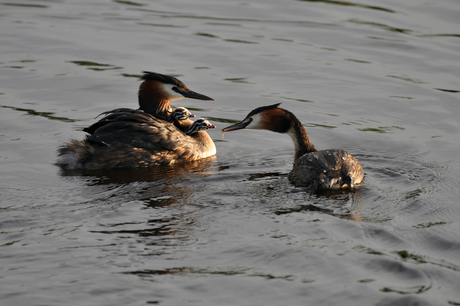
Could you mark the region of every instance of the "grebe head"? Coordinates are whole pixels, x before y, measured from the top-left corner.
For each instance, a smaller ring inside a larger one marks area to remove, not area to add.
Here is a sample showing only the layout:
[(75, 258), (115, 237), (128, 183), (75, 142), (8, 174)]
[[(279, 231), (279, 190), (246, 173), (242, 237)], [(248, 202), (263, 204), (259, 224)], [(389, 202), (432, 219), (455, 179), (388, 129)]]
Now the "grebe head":
[(201, 119), (196, 120), (185, 133), (188, 135), (191, 135), (200, 131), (209, 130), (207, 129), (212, 129), (217, 128), (207, 120), (203, 118), (199, 118)]
[(196, 116), (193, 114), (187, 109), (183, 107), (176, 107), (169, 117), (168, 118), (168, 122), (178, 121), (183, 120), (185, 120), (189, 118), (193, 118)]
[(280, 133), (287, 133), (291, 126), (291, 121), (289, 118), (289, 114), (283, 109), (277, 107), (281, 104), (279, 103), (272, 105), (259, 107), (251, 111), (242, 121), (222, 129), (222, 133), (243, 129), (263, 129), (272, 131)]
[(293, 141), (295, 148), (294, 160), (296, 160), (305, 153), (318, 151), (316, 149), (310, 140), (308, 134), (300, 121), (296, 118), (294, 114), (287, 110), (278, 107), (280, 103), (272, 105), (259, 107), (251, 111), (244, 120), (240, 122), (222, 129), (222, 137), (225, 132), (233, 131), (243, 129), (263, 129), (281, 133), (287, 133)]
[(169, 102), (172, 101), (187, 98), (189, 98), (210, 101), (214, 101), (212, 98), (198, 93), (191, 90), (181, 81), (174, 77), (152, 72), (144, 71), (144, 75), (140, 79), (144, 81), (140, 86), (138, 95), (140, 108), (146, 112), (153, 114), (156, 114), (169, 111), (170, 109)]

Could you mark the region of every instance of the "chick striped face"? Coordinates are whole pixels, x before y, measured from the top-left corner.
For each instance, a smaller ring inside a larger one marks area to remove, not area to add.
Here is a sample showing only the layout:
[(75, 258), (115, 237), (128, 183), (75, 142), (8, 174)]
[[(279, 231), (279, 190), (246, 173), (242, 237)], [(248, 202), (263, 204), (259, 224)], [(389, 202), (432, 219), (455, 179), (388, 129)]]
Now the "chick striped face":
[(201, 119), (196, 120), (185, 133), (188, 135), (191, 135), (200, 131), (204, 131), (210, 129), (212, 129), (217, 128), (207, 120), (203, 118), (199, 118)]
[(183, 107), (179, 107), (175, 108), (171, 115), (168, 118), (168, 122), (180, 121), (181, 120), (186, 120), (186, 119), (195, 117), (195, 115), (194, 115), (187, 109)]

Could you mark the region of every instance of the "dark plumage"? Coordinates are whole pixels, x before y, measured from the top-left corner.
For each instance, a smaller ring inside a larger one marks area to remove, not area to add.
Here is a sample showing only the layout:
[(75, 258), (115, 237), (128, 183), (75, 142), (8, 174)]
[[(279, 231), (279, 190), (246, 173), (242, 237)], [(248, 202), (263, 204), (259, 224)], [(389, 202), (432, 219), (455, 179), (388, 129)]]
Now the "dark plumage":
[(58, 160), (57, 164), (66, 169), (103, 169), (133, 167), (143, 167), (192, 161), (214, 155), (216, 151), (214, 143), (204, 130), (215, 127), (209, 124), (204, 126), (202, 120), (198, 120), (189, 127), (189, 135), (177, 129), (175, 125), (155, 116), (138, 111), (125, 113), (118, 111), (114, 113), (109, 113), (99, 121), (86, 129), (90, 134), (82, 141), (74, 140), (60, 148), (58, 152)]

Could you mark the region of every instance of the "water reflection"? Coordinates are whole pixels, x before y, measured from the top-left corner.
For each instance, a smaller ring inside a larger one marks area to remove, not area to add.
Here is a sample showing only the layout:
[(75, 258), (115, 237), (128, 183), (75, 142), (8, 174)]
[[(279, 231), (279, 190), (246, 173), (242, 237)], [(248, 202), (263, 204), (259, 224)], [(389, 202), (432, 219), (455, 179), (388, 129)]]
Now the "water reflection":
[[(105, 218), (100, 218), (97, 223), (89, 232), (95, 234), (108, 235), (111, 237), (102, 239), (114, 239), (118, 241), (111, 246), (116, 249), (121, 248), (126, 244), (132, 245), (134, 249), (139, 247), (141, 255), (163, 255), (170, 251), (164, 248), (192, 243), (191, 236), (194, 231), (194, 226), (201, 218), (194, 195), (203, 187), (199, 184), (189, 183), (199, 181), (210, 174), (216, 166), (215, 157), (178, 165), (131, 169), (118, 169), (89, 171), (61, 170), (62, 178), (79, 179), (89, 188), (82, 190), (96, 194), (90, 196), (97, 205), (96, 198), (102, 196), (100, 200), (102, 206), (108, 202), (115, 201), (119, 203), (116, 209)], [(129, 211), (128, 215), (123, 211)]]
[(384, 24), (373, 22), (369, 22), (360, 20), (356, 18), (353, 18), (347, 21), (355, 24), (368, 25), (372, 27), (380, 28), (388, 31), (406, 34), (412, 33), (413, 31), (409, 29), (398, 28), (394, 27)]
[(210, 174), (212, 170), (216, 167), (215, 156), (213, 156), (203, 160), (180, 164), (165, 166), (142, 168), (111, 169), (97, 170), (78, 170), (60, 169), (60, 175), (64, 177), (79, 177), (88, 187), (101, 186), (108, 192), (104, 197), (117, 197), (121, 202), (130, 201), (142, 201), (146, 207), (152, 208), (168, 206), (179, 203), (194, 203), (189, 199), (197, 187), (192, 186), (182, 187), (178, 186), (178, 184), (193, 180)]
[[(274, 214), (279, 215), (307, 212), (318, 212), (334, 216), (352, 221), (362, 221), (363, 219), (360, 212), (363, 208), (365, 202), (363, 199), (360, 189), (351, 190), (346, 188), (342, 189), (334, 190), (326, 190), (316, 191), (308, 195), (308, 199), (305, 203), (295, 207), (281, 208), (274, 210)], [(302, 189), (300, 188), (295, 191), (297, 193), (303, 193)]]
[(273, 274), (260, 272), (250, 268), (238, 267), (226, 269), (214, 270), (202, 268), (197, 268), (185, 266), (186, 267), (176, 267), (163, 269), (159, 270), (147, 269), (143, 270), (122, 272), (124, 274), (130, 274), (139, 276), (145, 278), (149, 278), (161, 275), (167, 275), (176, 274), (184, 276), (184, 275), (197, 274), (205, 276), (206, 275), (220, 275), (224, 276), (245, 275), (252, 277), (261, 277), (268, 280), (276, 279), (283, 280), (291, 281), (295, 280), (295, 276), (291, 275), (286, 275), (278, 276)]
[(300, 0), (298, 1), (313, 2), (319, 2), (336, 5), (345, 6), (351, 6), (369, 9), (382, 11), (391, 13), (395, 13), (395, 11), (387, 8), (375, 6), (373, 6), (357, 3), (344, 1), (328, 0)]
[[(171, 305), (208, 304), (226, 300), (241, 305), (257, 301), (261, 304), (346, 304), (345, 300), (377, 305), (460, 305), (458, 290), (459, 262), (458, 190), (460, 165), (456, 157), (458, 122), (458, 87), (455, 81), (459, 32), (454, 1), (430, 1), (413, 7), (401, 1), (319, 0), (277, 2), (161, 1), (121, 0), (99, 1), (25, 1), (21, 4), (2, 3), (4, 42), (1, 63), (7, 71), (2, 81), (3, 138), (2, 171), (5, 180), (2, 192), (2, 302), (6, 305), (23, 305), (32, 300), (41, 305), (64, 304), (70, 300), (90, 300), (112, 305), (151, 304)], [(221, 123), (237, 123), (234, 119), (246, 114), (247, 102), (280, 99), (299, 111), (308, 108), (316, 117), (310, 125), (321, 147), (336, 145), (354, 151), (366, 171), (365, 184), (355, 192), (312, 194), (291, 186), (286, 177), (292, 166), (292, 144), (266, 150), (270, 136), (237, 137), (219, 142), (219, 160), (167, 167), (86, 172), (60, 172), (51, 166), (56, 140), (83, 127), (71, 118), (89, 118), (94, 114), (95, 100), (109, 105), (132, 97), (134, 83), (124, 82), (102, 91), (95, 85), (102, 74), (122, 82), (147, 66), (153, 65), (170, 72), (192, 75), (220, 94), (215, 105), (205, 110), (208, 118)], [(209, 67), (208, 73), (197, 71), (198, 67)], [(420, 151), (433, 151), (421, 159)]]
[(367, 132), (386, 133), (393, 133), (395, 129), (396, 130), (405, 130), (405, 128), (396, 126), (391, 126), (389, 127), (383, 126), (375, 128), (359, 128), (358, 130), (363, 132)]
[(56, 113), (50, 112), (40, 112), (33, 109), (21, 108), (10, 106), (4, 105), (0, 105), (1, 108), (6, 108), (21, 112), (25, 112), (29, 115), (35, 116), (39, 116), (52, 120), (56, 120), (64, 122), (76, 122), (77, 120), (64, 117), (57, 116), (53, 115)]
[(9, 6), (27, 7), (30, 8), (47, 8), (50, 7), (46, 5), (30, 4), (12, 3), (3, 3), (0, 5)]
[(145, 6), (145, 4), (135, 2), (131, 1), (114, 0), (113, 1), (113, 2), (126, 5), (135, 6)]
[(169, 165), (163, 165), (152, 167), (129, 168), (109, 169), (87, 170), (66, 169), (60, 168), (60, 174), (63, 176), (78, 176), (99, 178), (96, 182), (103, 185), (110, 184), (127, 184), (135, 182), (151, 182), (160, 181), (167, 182), (182, 176), (187, 173), (202, 174), (206, 174), (215, 167), (215, 156), (212, 156), (205, 159), (184, 163)]
[[(173, 214), (168, 217), (156, 218), (152, 218), (145, 222), (126, 222), (115, 224), (106, 224), (102, 226), (104, 230), (93, 230), (89, 232), (103, 234), (116, 235), (120, 238), (130, 239), (132, 236), (142, 238), (150, 238), (146, 240), (138, 240), (137, 243), (141, 243), (146, 246), (171, 246), (180, 244), (190, 240), (190, 226), (197, 222), (199, 220), (193, 218), (194, 211), (180, 214)], [(154, 250), (158, 256), (165, 253), (160, 250)]]
[(79, 66), (86, 66), (89, 68), (86, 68), (92, 70), (97, 71), (103, 71), (107, 70), (122, 69), (122, 67), (114, 66), (116, 65), (98, 63), (89, 61), (69, 61)]

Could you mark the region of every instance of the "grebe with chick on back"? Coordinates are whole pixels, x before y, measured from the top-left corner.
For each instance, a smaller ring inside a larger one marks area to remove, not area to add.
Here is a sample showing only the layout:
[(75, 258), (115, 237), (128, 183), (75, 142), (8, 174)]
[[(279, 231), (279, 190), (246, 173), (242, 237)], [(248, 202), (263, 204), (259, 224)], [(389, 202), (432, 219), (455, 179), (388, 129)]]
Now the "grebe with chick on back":
[(144, 72), (138, 95), (139, 109), (120, 108), (101, 113), (105, 116), (92, 125), (82, 130), (90, 134), (83, 140), (74, 140), (59, 147), (57, 165), (65, 169), (104, 169), (134, 167), (143, 167), (192, 161), (216, 155), (216, 148), (212, 140), (205, 130), (215, 128), (207, 119), (199, 119), (194, 122), (187, 118), (194, 117), (186, 108), (181, 107), (173, 109), (170, 105), (170, 101), (186, 98), (213, 101), (210, 97), (192, 91), (183, 83), (174, 77), (152, 72)]
[(362, 182), (364, 175), (364, 171), (358, 160), (342, 149), (317, 150), (311, 142), (305, 129), (299, 120), (289, 111), (278, 107), (280, 103), (272, 105), (259, 107), (253, 110), (240, 122), (224, 128), (222, 133), (243, 129), (263, 129), (275, 132), (288, 134), (294, 142), (295, 149), (293, 170), (289, 173), (288, 178), (296, 187), (306, 187), (310, 190), (336, 189), (346, 187), (353, 187)]

